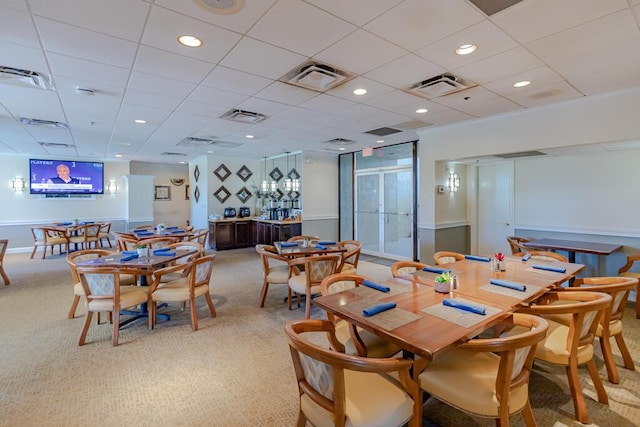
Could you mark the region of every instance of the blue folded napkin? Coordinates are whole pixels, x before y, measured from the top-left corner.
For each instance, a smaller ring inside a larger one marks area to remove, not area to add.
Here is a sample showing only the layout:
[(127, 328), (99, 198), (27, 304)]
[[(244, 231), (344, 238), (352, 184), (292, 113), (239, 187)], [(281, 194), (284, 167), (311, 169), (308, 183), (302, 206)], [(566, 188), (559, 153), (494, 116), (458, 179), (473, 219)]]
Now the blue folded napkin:
[(322, 250), (326, 250), (327, 248), (328, 247), (318, 244), (316, 244), (316, 248)]
[(485, 315), (486, 313), (486, 308), (478, 305), (470, 304), (455, 300), (456, 299), (445, 299), (442, 301), (443, 305), (471, 312), (476, 314)]
[(178, 230), (171, 230), (170, 232), (173, 234), (180, 233), (184, 233), (184, 230), (176, 229)]
[(298, 243), (294, 242), (281, 242), (280, 245), (282, 247), (297, 247), (298, 245)]
[(84, 221), (79, 223), (82, 225), (93, 224), (96, 222), (92, 221)]
[(58, 223), (55, 225), (61, 226), (68, 225), (72, 225), (72, 222), (61, 222), (63, 223)]
[(137, 253), (135, 254), (128, 255), (124, 257), (122, 257), (120, 258), (120, 262), (124, 262), (132, 260), (138, 258), (138, 254)]
[(170, 226), (165, 228), (168, 230), (174, 230), (180, 228), (177, 226)]
[(465, 259), (479, 261), (486, 262), (490, 262), (490, 258), (489, 257), (485, 257), (472, 255), (465, 255)]
[(533, 264), (532, 267), (538, 269), (561, 273), (565, 273), (566, 272), (566, 268), (560, 267), (556, 267), (545, 265)]
[(449, 273), (452, 271), (448, 269), (447, 269), (432, 267), (425, 267), (421, 270), (427, 272), (434, 273), (438, 274)]
[(337, 243), (334, 241), (318, 241), (317, 244), (322, 245), (334, 245)]
[(135, 234), (140, 235), (151, 235), (155, 234), (153, 232), (145, 231), (134, 231)]
[(526, 254), (522, 257), (522, 261), (524, 262), (528, 261), (531, 257), (531, 255), (532, 254), (528, 253)]
[(126, 255), (131, 255), (136, 254), (137, 256), (137, 251), (128, 251), (126, 250), (121, 252), (123, 253), (121, 254)]
[(394, 302), (387, 302), (389, 303), (384, 303), (376, 305), (363, 309), (363, 315), (367, 317), (372, 316), (379, 313), (396, 307), (396, 303)]
[(526, 285), (525, 285), (518, 283), (505, 280), (495, 279), (490, 279), (490, 284), (499, 286), (523, 292), (526, 291)]
[(390, 288), (365, 279), (362, 284), (370, 288), (383, 292), (390, 292)]
[(175, 256), (176, 254), (176, 252), (163, 251), (159, 250), (154, 250), (153, 253), (153, 255), (158, 256)]
[(164, 247), (164, 248), (155, 249), (154, 252), (158, 252), (169, 251), (173, 248), (168, 247)]

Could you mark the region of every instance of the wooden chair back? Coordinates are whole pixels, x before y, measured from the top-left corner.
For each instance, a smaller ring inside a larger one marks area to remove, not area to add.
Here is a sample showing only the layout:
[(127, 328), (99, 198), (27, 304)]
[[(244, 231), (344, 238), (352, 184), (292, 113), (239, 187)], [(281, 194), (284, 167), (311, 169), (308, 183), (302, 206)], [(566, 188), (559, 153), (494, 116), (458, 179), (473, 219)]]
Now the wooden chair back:
[(138, 240), (136, 236), (130, 233), (119, 232), (113, 231), (112, 234), (116, 240), (117, 249), (121, 252), (127, 250), (135, 250), (137, 246)]
[(169, 246), (172, 244), (180, 242), (180, 238), (167, 236), (165, 237), (157, 237), (142, 239), (138, 240), (137, 244), (138, 246), (145, 245), (151, 250), (164, 248)]
[(307, 235), (297, 235), (299, 236), (294, 236), (289, 238), (287, 241), (288, 242), (292, 242), (303, 241), (304, 239), (315, 240), (319, 240), (321, 239), (317, 236)]
[(465, 259), (464, 254), (448, 251), (439, 251), (434, 254), (434, 259), (437, 265), (441, 265), (450, 263), (460, 261)]
[(202, 229), (198, 229), (194, 230), (194, 235), (188, 240), (193, 241), (198, 243), (204, 247), (206, 246), (207, 240), (209, 233), (209, 229), (207, 228), (200, 228)]
[(429, 265), (414, 261), (398, 261), (393, 263), (391, 267), (391, 272), (394, 278), (396, 278), (400, 276), (415, 273), (413, 272), (421, 270)]
[(11, 283), (4, 269), (3, 264), (4, 257), (7, 249), (9, 240), (7, 239), (0, 239), (0, 275), (2, 276), (5, 286), (7, 286)]
[(530, 250), (522, 244), (532, 241), (527, 238), (516, 236), (509, 236), (506, 238), (509, 244), (512, 254), (516, 254), (520, 252), (527, 252)]
[(569, 262), (567, 257), (561, 254), (554, 252), (548, 251), (530, 250), (526, 251), (528, 252), (520, 252), (513, 254), (516, 256), (524, 256), (527, 254), (531, 254), (531, 259), (536, 260), (548, 261), (557, 262), (565, 262), (565, 263)]
[(337, 269), (337, 271), (341, 271), (343, 267), (347, 264), (351, 265), (353, 269), (357, 269), (359, 258), (361, 253), (362, 243), (356, 240), (344, 240), (336, 243), (339, 245), (347, 248), (347, 251), (343, 253), (341, 259), (340, 264)]

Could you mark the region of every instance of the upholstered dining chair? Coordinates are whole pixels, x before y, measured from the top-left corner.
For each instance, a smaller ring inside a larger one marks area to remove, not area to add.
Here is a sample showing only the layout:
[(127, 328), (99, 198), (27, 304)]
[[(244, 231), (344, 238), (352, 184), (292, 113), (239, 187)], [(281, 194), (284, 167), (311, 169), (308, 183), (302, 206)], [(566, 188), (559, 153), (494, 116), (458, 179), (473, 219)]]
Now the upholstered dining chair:
[(508, 427), (510, 416), (522, 412), (526, 426), (530, 427), (537, 426), (529, 399), (528, 387), (530, 374), (534, 359), (536, 344), (544, 339), (548, 329), (548, 323), (541, 317), (525, 314), (516, 313), (511, 317), (510, 326), (516, 326), (511, 332), (500, 337), (475, 339), (470, 340), (432, 361), (419, 376), (420, 386), (427, 393), (450, 406), (476, 416), (494, 418), (497, 426)]
[[(204, 247), (200, 244), (194, 241), (177, 241), (179, 242), (172, 243), (167, 246), (170, 250), (195, 250), (194, 254), (177, 259), (173, 264), (174, 265), (189, 264), (194, 260), (204, 255)], [(171, 273), (162, 274), (161, 282), (169, 282), (181, 278), (187, 277), (190, 271), (190, 267)]]
[(391, 269), (392, 277), (396, 278), (403, 275), (407, 275), (423, 269), (423, 268), (429, 266), (426, 264), (414, 261), (397, 261), (392, 264)]
[(558, 262), (565, 262), (565, 263), (569, 262), (567, 257), (561, 254), (555, 252), (547, 251), (532, 250), (528, 250), (527, 252), (520, 252), (513, 254), (516, 256), (524, 256), (527, 254), (531, 254), (531, 259), (536, 260)]
[[(625, 265), (619, 269), (618, 276), (635, 278), (640, 280), (640, 272), (634, 271), (629, 271), (633, 266), (636, 261), (640, 260), (640, 254), (627, 255), (627, 256)], [(637, 319), (640, 318), (640, 283), (636, 289), (635, 310)]]
[[(393, 356), (401, 350), (398, 346), (364, 329), (355, 326), (327, 312), (328, 319), (334, 324), (336, 337), (344, 347), (344, 350), (336, 349), (344, 352), (348, 354), (374, 358), (389, 357)], [(361, 285), (366, 278), (360, 275), (354, 274), (337, 273), (326, 277), (321, 283), (320, 288), (321, 295), (327, 295), (343, 291), (349, 289), (354, 289)]]
[(63, 252), (62, 247), (64, 246), (66, 251), (68, 251), (69, 239), (65, 232), (47, 227), (32, 227), (31, 229), (34, 241), (34, 247), (30, 257), (32, 260), (39, 246), (43, 247), (43, 251), (42, 258), (45, 259), (48, 246), (51, 250), (51, 255), (53, 255), (54, 247), (59, 245), (59, 250), (62, 255)]
[(97, 248), (99, 244), (99, 235), (101, 227), (101, 224), (97, 224), (87, 224), (76, 227), (73, 235), (69, 237), (69, 243), (74, 243), (72, 244), (79, 245), (83, 249), (89, 249), (92, 247)]
[[(85, 297), (85, 292), (77, 271), (77, 264), (81, 262), (113, 254), (112, 251), (104, 249), (86, 249), (72, 252), (67, 255), (66, 261), (69, 266), (74, 286), (73, 289), (74, 298), (67, 317), (73, 320), (79, 302), (82, 297)], [(119, 285), (124, 286), (134, 285), (137, 283), (137, 279), (136, 275), (120, 272)]]
[(255, 248), (257, 253), (260, 255), (263, 269), (263, 283), (260, 295), (260, 307), (264, 307), (264, 305), (270, 284), (282, 284), (288, 287), (288, 283), (290, 275), (290, 269), (288, 263), (290, 259), (279, 255), (275, 246), (270, 245), (258, 244)]
[(207, 228), (200, 228), (202, 229), (197, 229), (193, 231), (194, 235), (189, 238), (189, 241), (191, 241), (199, 243), (202, 247), (206, 247), (207, 240), (209, 233), (209, 229)]
[[(196, 302), (197, 297), (204, 296), (213, 319), (217, 316), (210, 293), (210, 283), (215, 255), (211, 254), (194, 259), (191, 263), (175, 265), (163, 268), (154, 272), (154, 279), (149, 288), (149, 330), (154, 328), (156, 321), (156, 308), (158, 302), (189, 302), (192, 331), (198, 331), (198, 322)], [(162, 276), (168, 273), (172, 273), (189, 268), (189, 274), (185, 277), (167, 282), (162, 282)]]
[[(408, 425), (414, 427), (421, 425), (420, 412), (419, 389), (410, 376), (411, 360), (390, 358), (375, 359), (349, 355), (325, 348), (308, 338), (317, 334), (328, 335), (328, 341), (336, 341), (332, 322), (325, 320), (308, 319), (304, 320), (290, 321), (284, 326), (290, 349), (299, 391), (299, 408), (297, 426), (304, 427), (308, 421), (315, 426), (387, 427)], [(397, 374), (399, 381), (392, 380), (387, 374)]]
[(176, 237), (166, 236), (156, 237), (138, 240), (138, 246), (143, 245), (147, 246), (151, 250), (161, 249), (168, 247), (172, 244), (180, 242), (180, 239)]
[(10, 283), (9, 277), (7, 275), (4, 269), (3, 262), (4, 258), (8, 245), (9, 240), (7, 239), (0, 239), (0, 275), (2, 276), (5, 286), (8, 286)]
[(439, 251), (434, 254), (434, 260), (437, 265), (441, 265), (459, 261), (464, 260), (465, 258), (464, 254), (459, 253), (455, 252), (445, 251)]
[(111, 232), (115, 239), (117, 248), (120, 251), (131, 250), (135, 250), (137, 246), (138, 240), (136, 236), (131, 233), (119, 232), (113, 231)]
[(107, 246), (103, 244), (103, 241), (108, 244), (111, 249), (113, 246), (110, 239), (110, 231), (112, 223), (110, 222), (105, 222), (103, 223), (102, 223), (100, 228), (98, 238), (98, 242), (100, 247), (105, 247)]
[(94, 312), (107, 312), (111, 315), (113, 326), (112, 345), (117, 347), (119, 338), (120, 318), (120, 311), (129, 308), (138, 306), (148, 301), (148, 292), (146, 287), (138, 286), (120, 286), (120, 272), (118, 268), (110, 267), (77, 266), (77, 270), (87, 301), (87, 313), (79, 341), (80, 346), (84, 345)]
[[(295, 292), (298, 308), (300, 305), (300, 295), (306, 295), (305, 310), (305, 318), (310, 318), (312, 299), (313, 295), (320, 294), (320, 285), (323, 279), (328, 276), (335, 273), (340, 257), (337, 255), (316, 255), (307, 257), (295, 258), (289, 261), (288, 264), (292, 271), (288, 281), (288, 307), (291, 311), (292, 297)], [(296, 266), (304, 266), (304, 271), (300, 271)]]
[[(599, 292), (577, 291), (553, 291), (546, 294), (539, 300), (540, 304), (533, 304), (528, 307), (523, 307), (519, 311), (544, 317), (549, 322), (549, 330), (546, 338), (537, 345), (535, 357), (539, 360), (565, 367), (576, 418), (580, 422), (584, 424), (589, 422), (588, 414), (578, 372), (578, 366), (586, 365), (595, 389), (598, 402), (608, 404), (608, 398), (594, 360), (593, 343), (601, 318), (612, 303), (611, 295)], [(569, 316), (568, 325), (564, 324)]]
[(362, 245), (361, 241), (353, 240), (345, 240), (337, 242), (337, 244), (344, 247), (348, 250), (343, 253), (337, 271), (342, 273), (355, 274), (357, 273), (357, 268), (361, 251)]
[(531, 241), (532, 240), (527, 238), (516, 236), (508, 236), (506, 238), (510, 246), (512, 254), (516, 254), (520, 252), (529, 252), (529, 249), (525, 246), (523, 244)]
[[(590, 291), (607, 293), (613, 298), (610, 306), (605, 312), (596, 331), (596, 336), (598, 337), (606, 368), (609, 382), (619, 384), (619, 375), (611, 347), (610, 338), (615, 338), (623, 360), (624, 368), (634, 371), (634, 363), (623, 337), (623, 316), (629, 294), (631, 290), (637, 289), (638, 279), (627, 277), (587, 277), (576, 279), (572, 287), (562, 289), (567, 292), (576, 291)], [(564, 323), (567, 324), (569, 314)]]

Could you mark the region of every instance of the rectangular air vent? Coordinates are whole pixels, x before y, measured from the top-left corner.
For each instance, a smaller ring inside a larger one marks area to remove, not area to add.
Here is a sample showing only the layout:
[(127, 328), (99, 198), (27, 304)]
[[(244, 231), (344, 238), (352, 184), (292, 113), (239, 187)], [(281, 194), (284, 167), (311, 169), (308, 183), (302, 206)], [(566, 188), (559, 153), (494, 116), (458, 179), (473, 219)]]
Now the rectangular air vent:
[(335, 138), (335, 139), (324, 141), (324, 143), (333, 144), (339, 146), (344, 146), (354, 144), (357, 142), (352, 140), (341, 138)]
[(378, 136), (385, 136), (397, 133), (402, 132), (401, 130), (388, 127), (381, 127), (383, 128), (374, 129), (363, 133), (365, 133), (370, 134)]
[(332, 66), (311, 60), (304, 63), (288, 73), (280, 79), (280, 81), (308, 89), (320, 92), (324, 92), (346, 82), (355, 76), (355, 74), (340, 70)]
[(21, 86), (34, 87), (47, 90), (53, 89), (53, 86), (47, 76), (41, 73), (34, 71), (9, 67), (5, 66), (0, 66), (0, 82), (12, 84)]
[(495, 14), (522, 1), (523, 0), (470, 0), (471, 4), (472, 3), (488, 16)]
[(466, 84), (463, 80), (449, 73), (445, 73), (422, 81), (415, 84), (408, 88), (407, 92), (430, 99), (442, 96), (469, 88), (470, 86)]
[(39, 142), (39, 143), (42, 147), (59, 148), (71, 148), (75, 146), (72, 144), (61, 143), (49, 142)]
[(186, 156), (188, 155), (184, 153), (172, 152), (162, 152), (161, 155), (166, 156)]
[(497, 154), (494, 156), (499, 157), (505, 159), (524, 157), (541, 156), (545, 155), (547, 154), (539, 151), (522, 151), (524, 152), (520, 152), (501, 154)]
[(25, 126), (33, 126), (46, 127), (60, 129), (68, 129), (68, 125), (65, 123), (55, 121), (38, 119), (26, 118), (19, 118), (20, 123)]
[(267, 116), (259, 113), (251, 112), (237, 109), (233, 109), (219, 117), (223, 119), (239, 122), (249, 124), (255, 124), (261, 122), (267, 118)]
[(183, 146), (199, 148), (209, 148), (213, 147), (230, 148), (234, 148), (242, 145), (241, 143), (237, 143), (233, 142), (218, 140), (217, 137), (211, 136), (205, 136), (201, 137), (188, 137), (184, 139), (177, 144), (179, 146)]

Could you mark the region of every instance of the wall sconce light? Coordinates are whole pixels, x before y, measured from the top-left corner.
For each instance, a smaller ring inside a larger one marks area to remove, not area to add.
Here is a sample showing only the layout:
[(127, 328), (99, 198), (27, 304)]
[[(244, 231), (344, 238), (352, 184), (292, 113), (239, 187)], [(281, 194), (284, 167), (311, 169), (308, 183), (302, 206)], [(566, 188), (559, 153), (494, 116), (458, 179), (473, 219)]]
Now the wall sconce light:
[(112, 195), (117, 193), (118, 191), (118, 187), (114, 180), (110, 180), (108, 185), (106, 187), (107, 192)]
[(24, 178), (20, 177), (17, 177), (12, 180), (12, 187), (15, 192), (21, 192), (25, 191), (26, 187), (26, 182)]
[(448, 180), (448, 185), (450, 192), (457, 192), (460, 186), (460, 181), (459, 176), (455, 173), (450, 173)]

